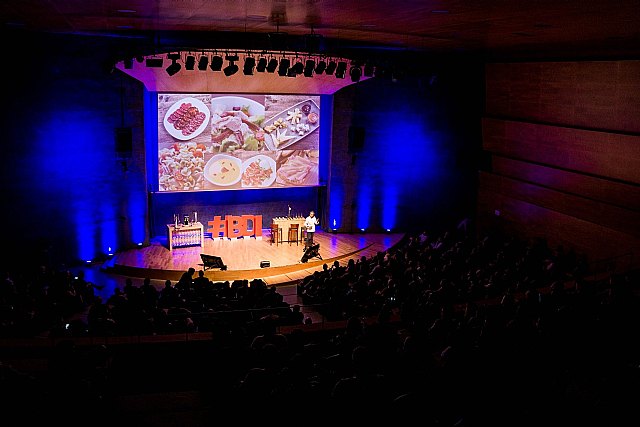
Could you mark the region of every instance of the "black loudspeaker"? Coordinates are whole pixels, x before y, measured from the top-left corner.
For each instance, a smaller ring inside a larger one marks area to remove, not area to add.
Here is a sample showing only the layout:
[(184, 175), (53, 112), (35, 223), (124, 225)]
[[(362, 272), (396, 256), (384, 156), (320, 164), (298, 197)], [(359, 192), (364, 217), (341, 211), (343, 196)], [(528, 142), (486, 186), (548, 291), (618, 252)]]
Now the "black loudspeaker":
[(266, 260), (260, 262), (260, 267), (263, 268), (270, 267), (270, 261)]
[(219, 268), (223, 271), (227, 270), (227, 266), (223, 262), (221, 257), (201, 253), (200, 255), (203, 263), (203, 270), (214, 268)]
[(306, 247), (302, 257), (301, 260), (302, 263), (306, 263), (311, 258), (316, 257), (320, 259), (322, 259), (322, 258), (319, 254), (320, 243), (316, 243), (314, 244)]
[(348, 139), (348, 153), (355, 153), (359, 152), (363, 149), (364, 145), (365, 137), (365, 128), (360, 126), (350, 126), (349, 130)]
[(116, 151), (119, 156), (131, 156), (132, 152), (132, 129), (129, 127), (121, 127), (116, 129), (116, 136), (115, 134), (116, 142)]

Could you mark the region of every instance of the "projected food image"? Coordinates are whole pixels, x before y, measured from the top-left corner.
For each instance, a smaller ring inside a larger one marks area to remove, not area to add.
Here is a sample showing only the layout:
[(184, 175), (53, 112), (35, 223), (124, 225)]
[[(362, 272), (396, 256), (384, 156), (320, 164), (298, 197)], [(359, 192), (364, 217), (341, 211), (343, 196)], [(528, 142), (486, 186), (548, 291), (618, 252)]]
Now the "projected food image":
[(319, 155), (320, 97), (307, 95), (249, 94), (236, 95), (163, 93), (158, 95), (158, 191), (237, 190), (319, 185)]
[(203, 189), (204, 155), (207, 149), (205, 145), (192, 142), (186, 143), (175, 143), (170, 147), (159, 149), (158, 171), (159, 175), (159, 185), (160, 191), (190, 191)]
[(239, 181), (241, 174), (241, 165), (239, 159), (225, 155), (214, 155), (207, 163), (204, 171), (206, 179), (215, 185), (226, 186), (233, 185)]
[(192, 97), (185, 97), (173, 103), (164, 115), (164, 126), (167, 132), (176, 139), (183, 140), (188, 140), (194, 138), (204, 131), (207, 125), (210, 115), (209, 109), (202, 100)]
[(264, 150), (264, 133), (260, 127), (264, 119), (264, 105), (246, 97), (234, 96), (224, 96), (222, 97), (214, 97), (211, 102), (212, 106), (211, 131), (211, 137), (214, 148), (219, 152), (232, 152), (236, 150), (255, 151)]

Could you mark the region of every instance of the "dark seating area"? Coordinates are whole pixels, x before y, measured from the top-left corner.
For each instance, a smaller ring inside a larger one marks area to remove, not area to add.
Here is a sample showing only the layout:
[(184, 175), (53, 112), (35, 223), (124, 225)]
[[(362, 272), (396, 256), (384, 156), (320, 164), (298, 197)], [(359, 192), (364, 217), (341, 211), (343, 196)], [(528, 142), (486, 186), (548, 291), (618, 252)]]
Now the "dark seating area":
[[(341, 265), (336, 263), (302, 280), (297, 288), (306, 304), (316, 304), (332, 326), (303, 325), (299, 309), (286, 305), (276, 289), (259, 282), (207, 283), (187, 271), (182, 280), (157, 292), (147, 281), (138, 288), (128, 282), (106, 302), (94, 297), (91, 284), (68, 273), (41, 270), (32, 276), (5, 276), (2, 297), (2, 339), (37, 336), (49, 325), (56, 344), (35, 348), (3, 347), (3, 390), (16, 390), (7, 397), (19, 413), (33, 407), (63, 419), (104, 414), (98, 424), (134, 419), (149, 425), (200, 425), (214, 422), (224, 415), (273, 420), (299, 413), (333, 417), (343, 414), (365, 420), (387, 415), (419, 417), (423, 424), (437, 426), (581, 424), (589, 421), (604, 425), (634, 417), (635, 391), (640, 375), (637, 339), (640, 323), (640, 277), (636, 271), (593, 278), (581, 257), (559, 249), (552, 250), (541, 240), (525, 242), (506, 235), (474, 236), (454, 228), (433, 236), (427, 233), (407, 236), (403, 243), (385, 253)], [(208, 331), (206, 338), (188, 340), (169, 335), (164, 340), (118, 341), (117, 336), (154, 336)], [(7, 361), (45, 359), (46, 368), (24, 373)], [(71, 322), (68, 330), (61, 325), (86, 306), (88, 323)], [(66, 400), (73, 401), (74, 415), (63, 414)], [(169, 417), (161, 421), (151, 415), (154, 410)], [(113, 336), (113, 342), (87, 339)], [(180, 413), (182, 422), (170, 421)]]

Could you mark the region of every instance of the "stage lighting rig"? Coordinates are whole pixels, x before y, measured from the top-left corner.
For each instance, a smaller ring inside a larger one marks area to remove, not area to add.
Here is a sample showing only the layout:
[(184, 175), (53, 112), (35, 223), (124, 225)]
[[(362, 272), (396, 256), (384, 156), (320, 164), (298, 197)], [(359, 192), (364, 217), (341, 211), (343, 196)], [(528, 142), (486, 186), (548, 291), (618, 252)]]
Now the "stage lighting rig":
[(182, 66), (181, 64), (176, 61), (180, 58), (180, 54), (169, 54), (168, 53), (167, 58), (171, 60), (171, 64), (166, 68), (166, 71), (169, 76), (173, 76), (174, 75), (181, 70)]
[(278, 73), (281, 76), (287, 76), (290, 64), (290, 60), (288, 58), (284, 57), (280, 60), (279, 64)]
[(337, 67), (335, 71), (335, 77), (338, 78), (343, 79), (345, 76), (347, 68), (347, 63), (344, 61), (339, 61), (337, 65)]
[(245, 58), (245, 60), (243, 70), (243, 74), (246, 75), (253, 75), (254, 69), (256, 65), (256, 63), (255, 58), (249, 56)]
[(200, 56), (198, 63), (198, 69), (201, 71), (206, 71), (208, 64), (209, 60), (208, 56), (203, 54), (204, 55)]
[(314, 70), (315, 66), (315, 61), (311, 59), (307, 59), (305, 63), (305, 67), (304, 68), (303, 73), (305, 77), (312, 77), (313, 75)]
[(278, 66), (278, 60), (274, 58), (271, 58), (267, 66), (266, 67), (266, 71), (273, 74)]
[(220, 55), (216, 54), (211, 59), (210, 66), (209, 66), (212, 71), (222, 71), (223, 59)]
[(190, 54), (186, 56), (185, 61), (185, 69), (188, 70), (194, 70), (195, 66), (195, 56), (192, 54)]
[(335, 72), (337, 65), (335, 61), (331, 59), (327, 66), (324, 74), (331, 75)]
[(259, 72), (265, 72), (265, 71), (267, 67), (267, 59), (263, 57), (261, 57), (258, 61), (256, 68), (256, 71)]

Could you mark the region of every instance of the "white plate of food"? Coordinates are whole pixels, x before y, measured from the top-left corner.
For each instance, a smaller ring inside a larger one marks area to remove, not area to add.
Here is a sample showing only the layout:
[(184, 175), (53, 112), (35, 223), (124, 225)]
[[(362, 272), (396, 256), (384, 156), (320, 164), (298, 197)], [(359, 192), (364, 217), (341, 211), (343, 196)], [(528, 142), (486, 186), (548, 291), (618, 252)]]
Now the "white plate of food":
[(237, 96), (222, 96), (211, 99), (212, 114), (211, 123), (211, 139), (214, 147), (218, 147), (220, 152), (232, 152), (237, 149), (242, 149), (246, 151), (260, 151), (265, 149), (264, 142), (264, 132), (261, 127), (264, 120), (265, 106), (256, 101), (248, 98)]
[(282, 111), (263, 123), (263, 129), (265, 133), (265, 144), (268, 150), (282, 150), (311, 134), (319, 127), (320, 111), (319, 106), (311, 99), (300, 102)]
[(212, 184), (220, 186), (230, 186), (236, 184), (241, 179), (242, 171), (242, 165), (240, 159), (226, 154), (216, 154), (207, 163), (204, 168), (204, 176)]
[(207, 128), (211, 115), (209, 108), (199, 99), (191, 97), (186, 97), (175, 102), (167, 111), (163, 120), (164, 126), (168, 133), (178, 140), (189, 140), (201, 134)]
[(241, 178), (242, 182), (242, 187), (249, 188), (254, 188), (267, 187), (273, 184), (276, 178), (276, 163), (274, 159), (265, 155), (256, 155), (244, 161), (242, 165), (242, 174)]

